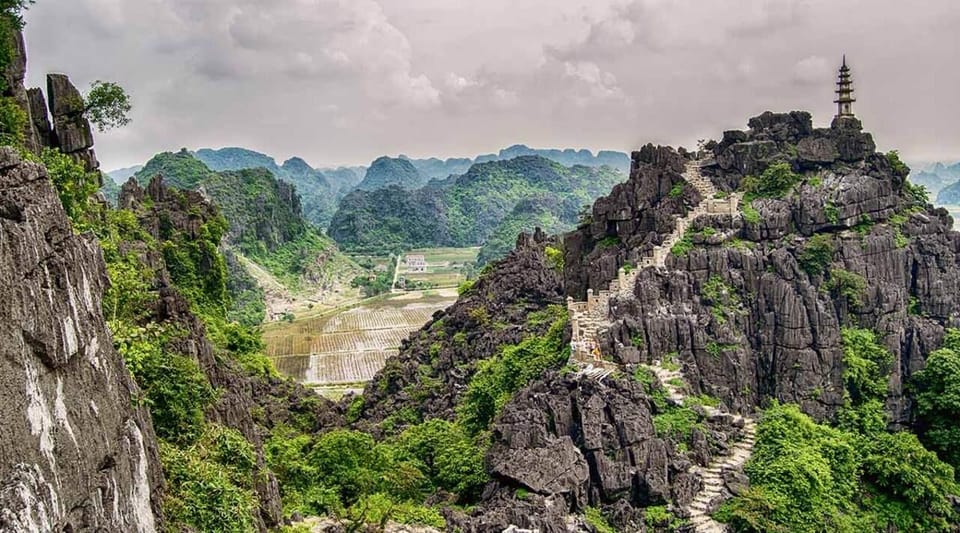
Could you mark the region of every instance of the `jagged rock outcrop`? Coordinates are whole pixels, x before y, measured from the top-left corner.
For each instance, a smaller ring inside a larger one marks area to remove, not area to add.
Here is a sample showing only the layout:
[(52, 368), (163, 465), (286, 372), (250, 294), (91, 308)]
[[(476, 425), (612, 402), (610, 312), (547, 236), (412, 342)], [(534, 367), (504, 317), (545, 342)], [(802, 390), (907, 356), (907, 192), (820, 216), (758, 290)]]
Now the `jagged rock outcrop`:
[[(505, 409), (492, 428), (493, 445), (487, 455), (488, 467), (493, 480), (484, 493), (484, 501), (469, 519), (461, 517), (458, 523), (466, 531), (504, 530), (510, 525), (543, 531), (566, 532), (570, 513), (581, 512), (588, 506), (606, 509), (621, 530), (638, 530), (643, 522), (642, 507), (670, 504), (686, 505), (701, 487), (700, 477), (690, 470), (694, 464), (707, 465), (715, 454), (728, 449), (744, 430), (724, 415), (705, 417), (702, 427), (692, 430), (692, 453), (680, 454), (671, 439), (658, 437), (652, 420), (657, 409), (642, 384), (626, 379), (607, 379), (600, 383), (579, 375), (550, 374), (518, 394)], [(518, 488), (528, 492), (522, 499), (514, 497)]]
[(93, 237), (75, 235), (43, 166), (22, 161), (13, 149), (0, 149), (0, 300), (4, 301), (0, 309), (0, 394), (4, 397), (0, 417), (0, 531), (153, 531), (157, 528), (163, 482), (152, 423), (146, 409), (138, 406), (139, 391), (114, 347), (101, 310), (101, 297), (108, 281), (101, 251)]
[[(759, 221), (749, 222), (738, 216), (708, 216), (698, 219), (688, 236), (694, 245), (689, 253), (669, 257), (665, 270), (648, 269), (638, 274), (634, 301), (620, 301), (610, 307), (614, 326), (604, 340), (604, 350), (625, 362), (648, 362), (659, 354), (677, 352), (696, 390), (722, 398), (731, 407), (747, 411), (768, 398), (799, 403), (807, 413), (822, 418), (831, 416), (843, 402), (841, 327), (853, 324), (880, 332), (897, 358), (887, 407), (896, 425), (910, 422), (909, 401), (903, 394), (905, 383), (923, 364), (923, 355), (940, 343), (944, 327), (957, 323), (960, 307), (957, 233), (949, 232), (952, 222), (944, 210), (918, 206), (905, 187), (906, 172), (893, 166), (886, 156), (874, 152), (874, 141), (855, 118), (837, 119), (830, 128), (813, 128), (808, 112), (767, 113), (750, 120), (750, 131), (727, 131), (720, 143), (709, 143), (702, 172), (721, 190), (734, 191), (746, 176), (759, 174), (772, 163), (782, 161), (811, 177), (785, 198), (754, 200)], [(566, 236), (566, 291), (580, 299), (585, 288), (602, 288), (622, 265), (631, 264), (639, 246), (658, 239), (669, 224), (656, 225), (657, 214), (684, 209), (665, 193), (677, 179), (678, 162), (686, 157), (682, 151), (647, 147), (635, 156), (636, 165), (630, 181), (594, 205), (592, 224)], [(801, 268), (800, 257), (813, 234), (829, 236), (835, 254), (823, 271), (811, 274)], [(854, 273), (869, 282), (859, 300), (851, 303), (839, 295), (831, 269)], [(704, 288), (715, 278), (734, 294), (738, 305), (719, 318)], [(599, 240), (613, 235), (619, 240), (617, 246), (598, 246)], [(631, 345), (634, 338), (644, 339), (639, 349)], [(637, 213), (633, 205), (650, 207)]]
[[(610, 294), (607, 327), (600, 336), (600, 352), (629, 371), (639, 365), (649, 368), (666, 355), (677, 364), (688, 397), (703, 394), (719, 399), (725, 409), (745, 416), (705, 416), (709, 434), (693, 435), (684, 452), (658, 437), (649, 422), (656, 409), (643, 389), (622, 376), (546, 375), (513, 396), (493, 425), (493, 445), (486, 458), (492, 479), (477, 509), (468, 517), (452, 512), (448, 522), (467, 531), (503, 530), (509, 526), (561, 532), (577, 527), (573, 514), (598, 506), (619, 529), (643, 530), (643, 507), (667, 503), (673, 510), (696, 509), (701, 520), (726, 496), (743, 492), (747, 479), (737, 471), (749, 455), (753, 437), (742, 438), (726, 464), (736, 467), (697, 470), (734, 449), (728, 444), (742, 437), (754, 411), (774, 400), (799, 404), (805, 413), (829, 421), (845, 403), (843, 327), (872, 329), (895, 356), (886, 406), (892, 428), (909, 427), (914, 416), (907, 384), (941, 342), (946, 328), (960, 326), (960, 239), (947, 212), (925, 203), (906, 181), (907, 171), (896, 158), (876, 152), (874, 141), (855, 118), (836, 119), (829, 128), (815, 128), (808, 112), (766, 113), (750, 120), (748, 131), (729, 131), (698, 154), (649, 145), (634, 154), (631, 178), (594, 204), (589, 219), (563, 238), (564, 264), (562, 280), (552, 281), (528, 238), (458, 303), (405, 345), (368, 390), (364, 417), (375, 423), (401, 407), (417, 407), (418, 365), (432, 365), (431, 347), (440, 343), (438, 381), (423, 404), (422, 415), (452, 418), (458, 395), (467, 385), (477, 359), (486, 358), (504, 343), (517, 341), (512, 329), (532, 310), (509, 302), (550, 303), (556, 290), (583, 301), (588, 289), (606, 289), (622, 267), (637, 267), (704, 198), (684, 179), (684, 168), (699, 157), (698, 171), (723, 195), (740, 189), (748, 176), (758, 176), (775, 163), (786, 163), (800, 180), (780, 197), (741, 199), (739, 213), (706, 213), (692, 220), (681, 245), (660, 264), (641, 268), (624, 294)], [(490, 329), (470, 319), (482, 294), (491, 321), (504, 321)], [(448, 338), (462, 331), (471, 342), (459, 350)], [(502, 297), (489, 286), (494, 278), (508, 280)], [(820, 246), (819, 259), (808, 252)]]

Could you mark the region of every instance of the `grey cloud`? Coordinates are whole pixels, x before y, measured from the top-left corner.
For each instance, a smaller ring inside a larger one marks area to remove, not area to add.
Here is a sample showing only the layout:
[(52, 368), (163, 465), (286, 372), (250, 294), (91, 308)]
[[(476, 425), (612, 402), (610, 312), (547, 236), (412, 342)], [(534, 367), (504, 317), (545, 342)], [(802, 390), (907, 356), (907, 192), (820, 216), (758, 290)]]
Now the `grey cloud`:
[(832, 118), (833, 76), (842, 52), (848, 52), (860, 97), (855, 109), (885, 148), (900, 147), (906, 156), (955, 158), (960, 151), (960, 111), (954, 101), (960, 87), (960, 73), (950, 67), (960, 43), (956, 29), (960, 18), (953, 0), (929, 0), (918, 6), (890, 0), (484, 0), (258, 0), (41, 0), (27, 15), (32, 83), (42, 85), (44, 71), (67, 71), (82, 86), (95, 79), (113, 79), (125, 85), (135, 97), (134, 123), (128, 129), (98, 136), (98, 151), (106, 166), (135, 165), (161, 149), (241, 144), (282, 157), (299, 154), (315, 164), (364, 163), (383, 153), (448, 156), (477, 155), (517, 141), (540, 146), (580, 146), (629, 150), (644, 142), (685, 143), (743, 125), (747, 117), (765, 110), (810, 109), (820, 124)]

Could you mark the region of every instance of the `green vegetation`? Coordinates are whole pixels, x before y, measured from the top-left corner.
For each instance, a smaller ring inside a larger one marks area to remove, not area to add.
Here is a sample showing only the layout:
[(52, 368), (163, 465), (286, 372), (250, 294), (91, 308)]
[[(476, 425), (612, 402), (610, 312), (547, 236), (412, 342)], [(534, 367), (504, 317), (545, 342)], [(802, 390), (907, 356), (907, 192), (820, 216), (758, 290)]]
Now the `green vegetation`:
[(675, 256), (680, 257), (687, 255), (694, 247), (692, 239), (692, 233), (689, 229), (671, 248), (670, 253)]
[(758, 431), (758, 441), (751, 460), (745, 468), (752, 486), (746, 492), (724, 504), (714, 516), (740, 532), (796, 531), (801, 532), (837, 531), (841, 532), (880, 531), (893, 527), (901, 531), (949, 531), (948, 521), (954, 517), (948, 496), (956, 493), (952, 468), (936, 459), (934, 454), (924, 449), (913, 434), (906, 433), (865, 435), (814, 423), (795, 406), (776, 404), (764, 412)]
[(564, 269), (564, 254), (562, 249), (557, 248), (550, 246), (546, 246), (544, 250), (546, 258), (551, 267), (558, 272), (562, 273)]
[(678, 443), (688, 441), (694, 428), (701, 427), (698, 421), (699, 417), (693, 409), (685, 406), (683, 407), (670, 407), (665, 412), (659, 413), (653, 416), (653, 422), (658, 437), (669, 438)]
[(866, 287), (866, 280), (858, 274), (839, 268), (834, 268), (830, 270), (830, 277), (828, 286), (835, 295), (844, 298), (852, 308), (858, 308), (862, 305), (862, 301)]
[(794, 172), (790, 164), (785, 162), (780, 162), (770, 165), (759, 177), (753, 176), (747, 176), (742, 181), (740, 187), (745, 193), (744, 200), (748, 205), (754, 198), (781, 198), (791, 191), (796, 185), (802, 181), (803, 176)]
[(674, 514), (669, 511), (665, 505), (647, 507), (644, 510), (644, 522), (650, 528), (656, 531), (675, 531), (684, 524), (684, 520), (677, 518)]
[(886, 158), (893, 168), (894, 172), (902, 176), (907, 176), (910, 172), (910, 170), (905, 163), (902, 162), (899, 156), (899, 152), (896, 150), (892, 150), (886, 153)]
[(87, 119), (102, 132), (128, 125), (131, 121), (128, 115), (132, 108), (130, 98), (123, 88), (116, 83), (97, 80), (91, 84), (91, 88), (86, 96), (84, 104), (84, 113)]
[(951, 521), (955, 519), (950, 497), (958, 493), (952, 467), (940, 461), (934, 453), (925, 449), (915, 435), (904, 432), (887, 434), (883, 406), (893, 357), (872, 331), (847, 328), (842, 331), (846, 405), (839, 415), (840, 428), (817, 424), (795, 406), (775, 404), (764, 412), (759, 426), (757, 445), (746, 469), (752, 488), (722, 507), (715, 517), (732, 525), (735, 531), (834, 531), (847, 532), (895, 530), (904, 531), (949, 531)]
[(48, 170), (48, 174), (53, 182), (65, 211), (74, 224), (75, 229), (79, 231), (89, 228), (88, 220), (92, 218), (90, 212), (91, 208), (89, 198), (97, 192), (99, 177), (96, 173), (87, 172), (84, 166), (69, 156), (54, 149), (45, 148), (41, 154), (41, 160)]
[(584, 511), (584, 518), (589, 525), (598, 533), (617, 533), (616, 529), (612, 527), (606, 518), (600, 510), (594, 507), (586, 507)]
[(548, 234), (559, 234), (571, 229), (570, 212), (565, 212), (557, 203), (555, 198), (548, 194), (544, 194), (520, 200), (484, 240), (476, 263), (482, 265), (502, 258), (515, 248), (518, 236), (522, 233), (531, 233), (538, 227)]
[(835, 250), (833, 242), (832, 236), (828, 234), (816, 234), (807, 240), (798, 257), (798, 261), (802, 270), (812, 276), (825, 274), (826, 267), (832, 262)]
[(735, 289), (726, 284), (720, 276), (714, 275), (705, 283), (701, 289), (701, 297), (706, 305), (710, 306), (712, 315), (718, 323), (723, 324), (728, 320), (732, 320), (741, 310), (742, 305), (738, 294)]
[(540, 157), (527, 156), (508, 160), (476, 164), (464, 175), (451, 177), (415, 190), (409, 190), (394, 186), (367, 191), (355, 191), (344, 198), (330, 225), (329, 234), (345, 249), (355, 251), (377, 251), (394, 247), (409, 248), (446, 246), (458, 247), (484, 245), (480, 258), (481, 263), (498, 259), (512, 249), (520, 232), (532, 232), (537, 225), (552, 233), (572, 229), (577, 225), (581, 206), (592, 202), (623, 179), (623, 175), (609, 168), (565, 167)]
[(679, 182), (674, 184), (669, 193), (669, 197), (672, 198), (677, 199), (681, 198), (684, 192), (685, 188), (685, 182)]
[(552, 322), (546, 335), (528, 337), (516, 345), (505, 345), (496, 356), (480, 361), (457, 409), (458, 418), (469, 432), (475, 435), (485, 430), (510, 399), (514, 393), (547, 370), (561, 368), (569, 358), (569, 347), (563, 343), (563, 333), (568, 321), (566, 310), (559, 306), (550, 306)]
[(753, 205), (753, 201), (745, 199), (741, 203), (741, 208), (744, 221), (749, 224), (758, 224), (763, 220), (759, 212)]
[(928, 357), (926, 367), (916, 375), (915, 380), (917, 391), (917, 411), (919, 415), (919, 432), (924, 443), (939, 454), (941, 458), (960, 469), (960, 428), (956, 422), (960, 417), (960, 330), (951, 329), (947, 331), (942, 348), (934, 352)]
[(839, 224), (839, 211), (837, 207), (831, 202), (827, 202), (824, 207), (824, 214), (827, 221), (832, 224)]
[(256, 456), (253, 447), (240, 433), (235, 430), (212, 424), (207, 426), (202, 437), (195, 443), (182, 449), (160, 441), (160, 456), (168, 487), (163, 506), (166, 517), (172, 525), (180, 527), (189, 525), (201, 531), (245, 532), (254, 529), (254, 518), (257, 508), (255, 493)]
[(847, 392), (853, 404), (857, 405), (867, 400), (872, 399), (884, 400), (886, 397), (890, 367), (893, 362), (893, 356), (886, 347), (880, 343), (874, 332), (865, 329), (843, 328), (841, 332), (844, 349), (843, 363), (844, 367), (843, 376)]

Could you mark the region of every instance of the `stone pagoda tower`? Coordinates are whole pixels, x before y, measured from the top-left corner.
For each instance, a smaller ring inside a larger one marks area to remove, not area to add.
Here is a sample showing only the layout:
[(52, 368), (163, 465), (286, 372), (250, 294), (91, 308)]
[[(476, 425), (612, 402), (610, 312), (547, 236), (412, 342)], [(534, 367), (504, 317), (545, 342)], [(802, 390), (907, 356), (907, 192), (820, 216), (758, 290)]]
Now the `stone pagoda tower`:
[(853, 96), (854, 90), (850, 70), (846, 63), (844, 54), (842, 65), (839, 70), (836, 93), (838, 98), (834, 101), (838, 106), (837, 118), (844, 117), (853, 117), (852, 104), (856, 101)]

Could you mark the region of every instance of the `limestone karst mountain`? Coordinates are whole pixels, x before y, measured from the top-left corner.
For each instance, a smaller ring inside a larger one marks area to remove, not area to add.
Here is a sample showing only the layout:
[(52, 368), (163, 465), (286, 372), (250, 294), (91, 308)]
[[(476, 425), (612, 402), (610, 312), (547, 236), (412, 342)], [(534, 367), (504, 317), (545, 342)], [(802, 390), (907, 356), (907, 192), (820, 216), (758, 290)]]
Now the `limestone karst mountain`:
[[(945, 210), (934, 209), (906, 178), (908, 171), (893, 155), (880, 154), (855, 118), (840, 117), (830, 128), (813, 128), (809, 113), (796, 112), (755, 116), (748, 131), (730, 131), (700, 154), (649, 145), (634, 154), (631, 178), (596, 203), (580, 228), (560, 238), (522, 236), (516, 250), (408, 343), (365, 391), (358, 427), (384, 430), (397, 420), (391, 414), (412, 411), (411, 420), (443, 418), (491, 432), (493, 443), (486, 456), (491, 478), (475, 511), (452, 520), (465, 531), (516, 528), (564, 531), (577, 513), (596, 518), (598, 509), (618, 530), (679, 527), (685, 520), (699, 532), (721, 527), (709, 514), (742, 526), (745, 520), (788, 529), (811, 518), (787, 499), (780, 503), (744, 489), (751, 482), (771, 496), (792, 488), (781, 478), (764, 478), (763, 468), (787, 468), (759, 410), (778, 402), (795, 404), (814, 420), (828, 422), (871, 410), (891, 430), (913, 427), (919, 415), (911, 388), (929, 356), (959, 319), (960, 241)], [(599, 319), (580, 336), (548, 331), (544, 310), (570, 307), (576, 320), (579, 299), (596, 308)], [(869, 529), (885, 523), (869, 500), (853, 498), (821, 508), (819, 517), (845, 512)], [(936, 528), (953, 518), (942, 498), (953, 490), (947, 480), (936, 517), (906, 498), (910, 527)], [(808, 432), (825, 431), (797, 411), (769, 409), (769, 425), (790, 416)], [(872, 448), (867, 439), (859, 468), (873, 472), (892, 450)], [(570, 343), (588, 342), (586, 361), (548, 355)], [(750, 514), (751, 501), (786, 514), (760, 518)], [(806, 440), (797, 440), (812, 461), (828, 453)], [(689, 172), (692, 165), (716, 193), (709, 199)], [(861, 433), (844, 425), (834, 437), (859, 442)], [(862, 363), (874, 369), (856, 379), (849, 368)], [(853, 493), (878, 489), (864, 476)], [(866, 394), (864, 380), (874, 375), (879, 388)], [(745, 470), (747, 459), (758, 454), (765, 459)], [(698, 209), (709, 202), (720, 202), (726, 209)], [(860, 359), (867, 347), (881, 359)], [(431, 392), (403, 394), (426, 387)]]
[(474, 164), (466, 174), (429, 182), (425, 187), (413, 190), (394, 187), (369, 191), (357, 190), (343, 199), (329, 229), (330, 236), (347, 250), (374, 250), (394, 247), (485, 246), (484, 260), (499, 258), (509, 250), (519, 231), (536, 228), (535, 221), (548, 228), (562, 230), (574, 227), (581, 209), (623, 179), (623, 175), (608, 167), (597, 168), (582, 166), (568, 168), (539, 156), (522, 156), (511, 159)]

